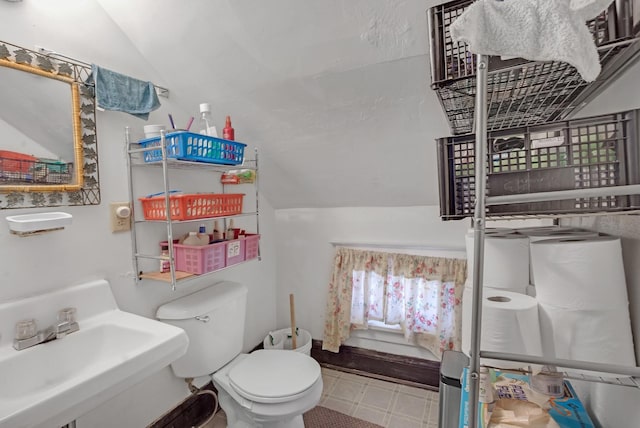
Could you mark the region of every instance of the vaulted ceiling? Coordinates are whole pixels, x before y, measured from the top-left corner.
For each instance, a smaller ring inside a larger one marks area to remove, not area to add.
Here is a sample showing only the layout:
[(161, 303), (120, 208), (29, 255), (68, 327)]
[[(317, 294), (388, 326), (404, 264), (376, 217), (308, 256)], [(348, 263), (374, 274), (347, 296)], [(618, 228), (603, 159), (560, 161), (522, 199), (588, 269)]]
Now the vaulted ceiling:
[(398, 206), (438, 204), (435, 138), (449, 135), (449, 130), (435, 95), (430, 89), (429, 54), (426, 11), (435, 1), (397, 0), (324, 0), (320, 1), (274, 0), (267, 1), (251, 0), (96, 0), (171, 90), (172, 101), (196, 115), (199, 102), (210, 102), (220, 128), (225, 115), (232, 116), (237, 140), (260, 148), (262, 188), (273, 207)]

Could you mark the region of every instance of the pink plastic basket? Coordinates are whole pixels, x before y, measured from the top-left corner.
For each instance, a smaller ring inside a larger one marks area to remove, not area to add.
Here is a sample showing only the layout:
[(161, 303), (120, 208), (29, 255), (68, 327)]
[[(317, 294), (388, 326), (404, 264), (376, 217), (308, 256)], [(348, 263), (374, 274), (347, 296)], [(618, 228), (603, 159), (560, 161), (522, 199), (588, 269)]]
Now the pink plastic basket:
[(245, 260), (249, 260), (258, 257), (259, 253), (259, 246), (260, 234), (247, 234), (245, 240)]
[(176, 264), (176, 270), (196, 274), (201, 274), (210, 272), (224, 268), (226, 262), (225, 258), (226, 254), (227, 242), (225, 241), (202, 246), (194, 246), (178, 244), (174, 244)]
[(235, 239), (233, 240), (225, 241), (226, 247), (226, 266), (230, 266), (241, 262), (245, 260), (245, 239)]

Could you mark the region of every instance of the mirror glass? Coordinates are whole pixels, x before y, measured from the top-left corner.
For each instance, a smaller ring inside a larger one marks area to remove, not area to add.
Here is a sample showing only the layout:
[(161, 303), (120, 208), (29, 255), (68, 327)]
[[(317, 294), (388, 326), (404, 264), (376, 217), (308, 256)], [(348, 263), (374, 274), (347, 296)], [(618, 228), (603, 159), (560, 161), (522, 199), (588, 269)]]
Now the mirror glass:
[(5, 99), (13, 100), (9, 103), (0, 103), (0, 134), (3, 138), (0, 142), (0, 183), (9, 185), (38, 183), (53, 184), (77, 184), (73, 172), (75, 154), (74, 136), (72, 126), (72, 110), (71, 87), (69, 83), (36, 75), (7, 67), (0, 67), (0, 91)]
[(36, 52), (0, 41), (0, 97), (3, 101), (0, 105), (0, 208), (16, 208), (48, 206), (98, 204), (100, 200), (97, 169), (97, 147), (95, 127), (95, 105), (92, 86), (85, 83), (90, 73), (90, 65), (44, 56)]

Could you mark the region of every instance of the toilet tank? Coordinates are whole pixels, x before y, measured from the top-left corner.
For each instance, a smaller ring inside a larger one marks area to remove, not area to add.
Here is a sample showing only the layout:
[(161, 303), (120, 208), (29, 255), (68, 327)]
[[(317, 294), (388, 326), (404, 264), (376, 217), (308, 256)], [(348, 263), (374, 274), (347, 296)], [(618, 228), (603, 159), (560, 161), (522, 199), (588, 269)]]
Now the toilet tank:
[(185, 330), (189, 339), (189, 344), (186, 354), (171, 364), (174, 374), (178, 377), (184, 378), (205, 376), (214, 373), (242, 352), (247, 298), (247, 289), (244, 285), (233, 282), (222, 282), (169, 302), (159, 307), (156, 314), (158, 320), (177, 326)]

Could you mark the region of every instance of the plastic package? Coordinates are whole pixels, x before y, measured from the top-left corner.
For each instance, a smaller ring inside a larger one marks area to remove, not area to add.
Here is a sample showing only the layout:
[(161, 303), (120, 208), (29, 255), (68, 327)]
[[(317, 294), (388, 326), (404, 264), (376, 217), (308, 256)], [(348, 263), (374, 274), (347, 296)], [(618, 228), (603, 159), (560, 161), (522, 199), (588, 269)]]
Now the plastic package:
[(221, 183), (226, 184), (240, 184), (253, 183), (255, 182), (256, 174), (254, 170), (248, 169), (241, 169), (239, 170), (230, 170), (229, 172), (222, 174), (221, 179)]

